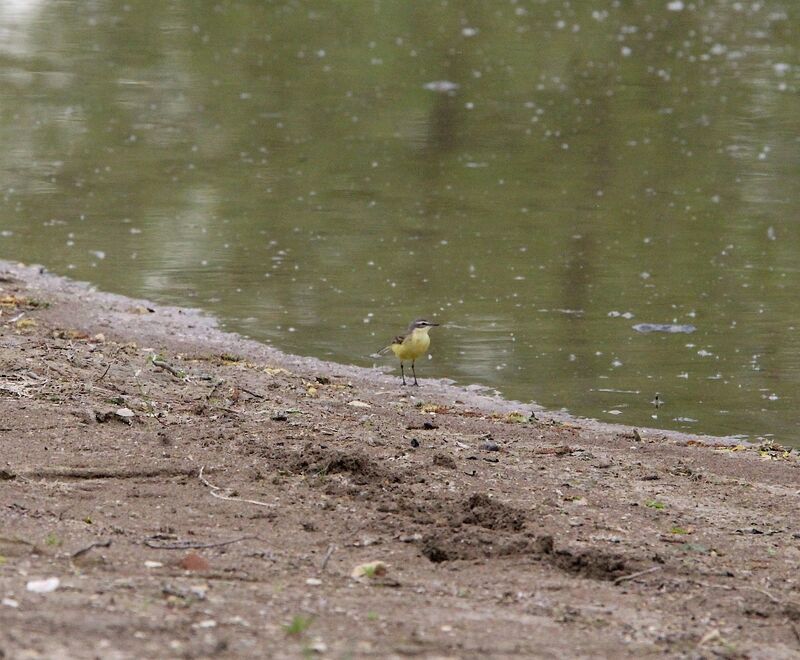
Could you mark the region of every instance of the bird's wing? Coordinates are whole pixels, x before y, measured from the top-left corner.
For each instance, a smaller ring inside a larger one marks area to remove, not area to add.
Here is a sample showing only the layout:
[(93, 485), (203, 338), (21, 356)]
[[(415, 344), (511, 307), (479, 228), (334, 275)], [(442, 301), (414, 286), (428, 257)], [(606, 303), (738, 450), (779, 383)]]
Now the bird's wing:
[(381, 349), (378, 353), (379, 355), (383, 355), (389, 352), (394, 344), (395, 345), (402, 344), (406, 337), (406, 335), (398, 335), (392, 340), (390, 344)]

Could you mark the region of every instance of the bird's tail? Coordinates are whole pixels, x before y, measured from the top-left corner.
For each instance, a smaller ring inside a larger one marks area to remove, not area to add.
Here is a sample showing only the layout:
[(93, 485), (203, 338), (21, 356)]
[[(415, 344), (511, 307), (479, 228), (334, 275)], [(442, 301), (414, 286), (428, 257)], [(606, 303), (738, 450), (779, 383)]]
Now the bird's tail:
[(382, 356), (388, 354), (388, 353), (391, 349), (391, 344), (386, 346), (379, 350), (376, 354)]

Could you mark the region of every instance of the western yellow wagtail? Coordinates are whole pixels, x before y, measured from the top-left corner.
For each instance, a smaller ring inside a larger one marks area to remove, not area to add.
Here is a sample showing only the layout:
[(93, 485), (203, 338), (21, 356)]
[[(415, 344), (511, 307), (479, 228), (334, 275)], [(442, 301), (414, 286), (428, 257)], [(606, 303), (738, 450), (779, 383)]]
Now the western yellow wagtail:
[(396, 336), (389, 345), (382, 349), (379, 353), (384, 354), (391, 350), (400, 361), (402, 384), (406, 385), (404, 373), (404, 361), (410, 360), (412, 372), (414, 379), (414, 385), (418, 385), (415, 369), (415, 360), (426, 353), (430, 345), (429, 328), (440, 324), (427, 321), (424, 317), (411, 322), (406, 334)]

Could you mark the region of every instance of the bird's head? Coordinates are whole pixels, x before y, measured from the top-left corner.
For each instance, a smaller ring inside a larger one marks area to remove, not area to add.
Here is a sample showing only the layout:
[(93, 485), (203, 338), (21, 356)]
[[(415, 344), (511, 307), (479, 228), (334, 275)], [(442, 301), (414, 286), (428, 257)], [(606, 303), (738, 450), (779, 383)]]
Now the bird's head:
[(426, 328), (435, 327), (439, 325), (438, 323), (431, 322), (423, 318), (419, 318), (411, 322), (409, 326), (409, 331)]

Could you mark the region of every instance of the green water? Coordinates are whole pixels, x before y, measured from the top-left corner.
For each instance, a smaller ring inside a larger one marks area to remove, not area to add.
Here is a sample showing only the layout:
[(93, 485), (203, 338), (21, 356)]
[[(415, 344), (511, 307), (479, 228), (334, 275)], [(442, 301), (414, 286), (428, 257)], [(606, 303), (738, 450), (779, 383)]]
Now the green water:
[[(423, 314), (446, 325), (433, 331), (432, 360), (420, 362), (418, 374), (483, 384), (514, 398), (609, 421), (720, 434), (767, 436), (798, 446), (800, 365), (800, 60), (797, 47), (800, 5), (793, 1), (448, 1), (250, 2), (17, 0), (0, 4), (0, 257), (43, 264), (56, 272), (92, 281), (106, 290), (210, 310), (230, 328), (292, 352), (366, 366), (394, 364), (369, 357), (413, 318)], [(637, 323), (692, 324), (692, 334), (637, 333)], [(666, 404), (657, 411), (650, 402), (657, 391)]]

